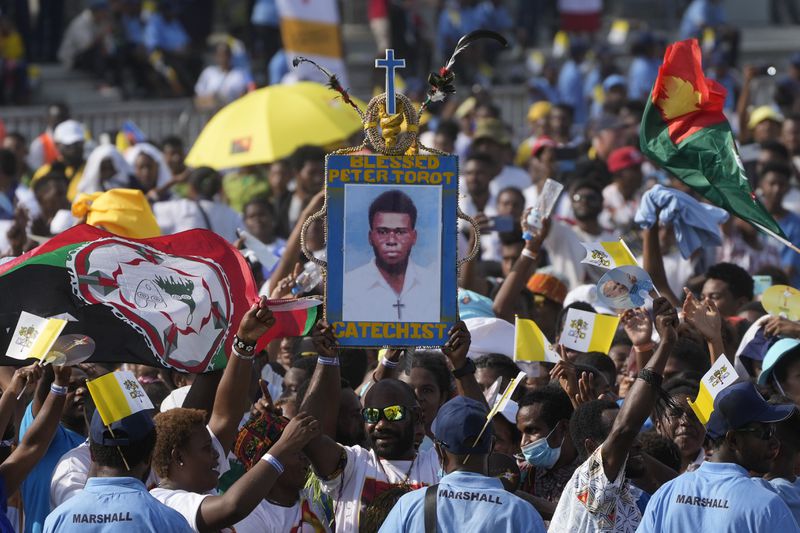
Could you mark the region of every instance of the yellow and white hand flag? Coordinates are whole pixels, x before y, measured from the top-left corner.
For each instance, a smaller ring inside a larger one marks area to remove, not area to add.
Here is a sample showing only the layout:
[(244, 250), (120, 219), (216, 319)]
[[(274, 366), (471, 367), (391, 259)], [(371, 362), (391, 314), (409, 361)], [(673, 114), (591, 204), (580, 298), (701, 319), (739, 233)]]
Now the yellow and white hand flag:
[(519, 384), (526, 380), (526, 372), (519, 372), (517, 376), (510, 381), (502, 395), (496, 400), (492, 408), (487, 415), (487, 420), (491, 420), (497, 413), (505, 410), (509, 402), (512, 401), (511, 398)]
[(739, 377), (733, 365), (728, 360), (725, 355), (721, 355), (715, 362), (707, 373), (702, 378), (698, 395), (694, 403), (690, 400), (688, 403), (698, 418), (704, 425), (708, 423), (709, 418), (714, 409), (714, 401), (719, 392), (738, 381)]
[(556, 363), (560, 360), (560, 356), (553, 345), (544, 335), (536, 323), (532, 320), (515, 317), (514, 353), (513, 360), (516, 362), (549, 362)]
[(32, 358), (41, 360), (46, 356), (66, 325), (68, 321), (54, 318), (47, 319), (22, 311), (6, 354), (10, 358), (21, 360)]
[(636, 260), (627, 246), (621, 238), (619, 241), (606, 241), (586, 243), (580, 243), (588, 251), (586, 256), (580, 263), (590, 264), (605, 269), (611, 269), (627, 265), (638, 266)]
[(87, 382), (88, 388), (96, 407), (105, 425), (108, 426), (121, 419), (143, 410), (154, 409), (153, 405), (142, 387), (132, 372), (128, 371), (116, 371)]
[(560, 344), (567, 348), (580, 352), (600, 352), (608, 354), (620, 320), (617, 316), (598, 314), (573, 308), (570, 308), (568, 312), (560, 339)]

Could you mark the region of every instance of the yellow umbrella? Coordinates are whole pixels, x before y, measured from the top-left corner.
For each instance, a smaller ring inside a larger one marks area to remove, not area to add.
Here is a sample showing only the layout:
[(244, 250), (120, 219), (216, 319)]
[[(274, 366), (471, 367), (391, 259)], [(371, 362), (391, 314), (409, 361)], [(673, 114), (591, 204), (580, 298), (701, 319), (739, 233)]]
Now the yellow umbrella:
[[(209, 166), (218, 170), (272, 162), (289, 156), (299, 147), (306, 144), (322, 146), (344, 140), (362, 128), (360, 117), (353, 108), (341, 100), (336, 93), (322, 84), (311, 82), (300, 82), (295, 84), (274, 85), (254, 91), (225, 106), (207, 123), (195, 142), (186, 159), (187, 166)], [(367, 107), (362, 101), (352, 98), (363, 111)]]

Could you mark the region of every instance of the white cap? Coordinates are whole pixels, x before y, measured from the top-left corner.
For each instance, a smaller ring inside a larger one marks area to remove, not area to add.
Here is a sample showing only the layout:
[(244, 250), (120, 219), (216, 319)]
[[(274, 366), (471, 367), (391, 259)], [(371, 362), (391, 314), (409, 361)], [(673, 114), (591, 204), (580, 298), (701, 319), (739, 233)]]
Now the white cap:
[(471, 358), (476, 358), (486, 354), (495, 353), (506, 355), (511, 358), (514, 352), (514, 335), (515, 329), (513, 325), (502, 319), (490, 317), (477, 317), (464, 320), (471, 337), (470, 349), (467, 355)]
[(55, 129), (53, 134), (53, 138), (56, 143), (65, 145), (69, 145), (86, 140), (86, 134), (85, 129), (80, 122), (70, 119), (59, 124)]
[(160, 412), (165, 412), (172, 409), (182, 407), (191, 386), (187, 385), (173, 390), (162, 402), (160, 408)]

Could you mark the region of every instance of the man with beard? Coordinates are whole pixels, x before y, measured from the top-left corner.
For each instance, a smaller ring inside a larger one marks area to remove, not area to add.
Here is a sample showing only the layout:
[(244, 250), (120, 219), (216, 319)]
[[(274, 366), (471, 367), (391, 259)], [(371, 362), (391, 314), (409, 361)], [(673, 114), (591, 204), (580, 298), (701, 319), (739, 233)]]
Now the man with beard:
[(582, 263), (587, 251), (580, 243), (585, 242), (612, 241), (619, 239), (619, 234), (602, 227), (598, 221), (603, 208), (602, 190), (594, 182), (587, 180), (578, 180), (570, 187), (570, 198), (574, 215), (574, 220), (565, 219), (557, 220), (553, 223), (549, 234), (543, 245), (547, 252), (554, 270), (568, 279), (570, 289), (585, 283), (596, 283), (605, 271), (595, 266)]
[[(25, 533), (40, 532), (46, 517), (50, 511), (50, 482), (59, 459), (67, 452), (85, 442), (87, 431), (87, 425), (84, 413), (84, 401), (88, 394), (85, 384), (88, 375), (76, 366), (72, 371), (66, 391), (66, 401), (60, 424), (44, 457), (36, 465), (22, 484), (21, 491), (24, 504), (25, 522)], [(43, 377), (38, 384), (33, 401), (27, 408), (20, 424), (20, 440), (24, 436), (38, 415), (46, 397), (49, 393), (54, 378), (51, 366), (47, 366)]]
[(656, 482), (664, 477), (669, 469), (657, 461), (641, 453), (634, 445), (638, 433), (663, 393), (660, 386), (664, 369), (677, 337), (678, 316), (675, 310), (665, 298), (659, 297), (653, 303), (655, 322), (661, 341), (658, 347), (631, 387), (621, 408), (614, 402), (606, 400), (593, 400), (578, 406), (570, 421), (570, 434), (582, 464), (578, 467), (562, 493), (550, 524), (549, 533), (610, 531), (617, 532), (635, 531), (641, 519), (641, 512), (637, 504), (637, 492), (628, 478), (649, 479)]
[(765, 531), (796, 532), (800, 530), (789, 508), (779, 495), (750, 479), (750, 472), (761, 474), (768, 472), (780, 446), (775, 431), (775, 424), (790, 417), (797, 408), (791, 404), (768, 404), (751, 382), (739, 382), (720, 391), (714, 401), (714, 410), (710, 417), (707, 429), (713, 456), (693, 472), (686, 473), (666, 484), (652, 496), (638, 531), (651, 532), (713, 531), (722, 533), (745, 531)]
[[(415, 431), (422, 421), (422, 412), (413, 389), (406, 383), (393, 379), (383, 379), (375, 383), (364, 396), (362, 414), (367, 433), (372, 443), (372, 450), (357, 446), (343, 446), (328, 436), (335, 434), (341, 383), (337, 346), (333, 331), (327, 324), (321, 323), (315, 330), (314, 343), (319, 356), (309, 389), (300, 410), (318, 417), (323, 429), (323, 435), (312, 440), (304, 449), (317, 475), (322, 481), (323, 491), (334, 500), (335, 524), (332, 529), (345, 532), (359, 531), (360, 512), (380, 494), (393, 487), (400, 487), (411, 490), (439, 482), (439, 461), (434, 447), (418, 453), (415, 446)], [(470, 344), (469, 332), (461, 321), (450, 332), (450, 337), (443, 349), (452, 361), (465, 361)], [(455, 364), (454, 376), (458, 379), (470, 372), (469, 363)], [(468, 394), (466, 384), (459, 388)], [(471, 384), (478, 387), (470, 373)]]
[(410, 256), (417, 239), (416, 223), (417, 219), (417, 209), (410, 197), (399, 190), (389, 190), (379, 195), (371, 204), (368, 212), (369, 228), (368, 239), (375, 255), (373, 261), (345, 273), (343, 287), (343, 321), (392, 322), (436, 322), (440, 320), (439, 273), (416, 264)]

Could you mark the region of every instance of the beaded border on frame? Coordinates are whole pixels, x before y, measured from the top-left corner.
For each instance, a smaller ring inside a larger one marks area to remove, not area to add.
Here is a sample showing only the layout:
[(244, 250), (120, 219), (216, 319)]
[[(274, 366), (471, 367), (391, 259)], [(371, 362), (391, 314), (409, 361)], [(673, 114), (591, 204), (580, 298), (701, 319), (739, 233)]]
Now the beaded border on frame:
[[(418, 155), (420, 148), (431, 154), (449, 156), (453, 154), (422, 145), (417, 139), (419, 119), (425, 108), (421, 108), (417, 113), (408, 97), (398, 92), (395, 96), (400, 106), (400, 112), (393, 115), (386, 114), (386, 92), (372, 98), (362, 116), (365, 139), (359, 146), (342, 148), (334, 151), (329, 155), (345, 155), (354, 153), (367, 148), (367, 139), (377, 153), (392, 156), (405, 155)], [(322, 286), (327, 288), (327, 261), (319, 259), (308, 249), (305, 237), (310, 225), (321, 219), (324, 223), (325, 242), (328, 242), (327, 227), (327, 204), (328, 198), (326, 181), (324, 202), (322, 208), (306, 219), (301, 229), (300, 241), (302, 253), (311, 261), (322, 268), (323, 279)], [(458, 279), (463, 264), (476, 258), (480, 248), (481, 231), (473, 218), (463, 213), (457, 204), (457, 218), (464, 220), (471, 225), (476, 236), (473, 246), (467, 256), (456, 261), (456, 279)], [(327, 319), (327, 305), (323, 302), (323, 318)], [(328, 176), (327, 157), (326, 159), (324, 175)], [(402, 132), (402, 125), (405, 120), (406, 130)], [(457, 195), (460, 199), (460, 183)], [(458, 308), (456, 312), (458, 318)]]

